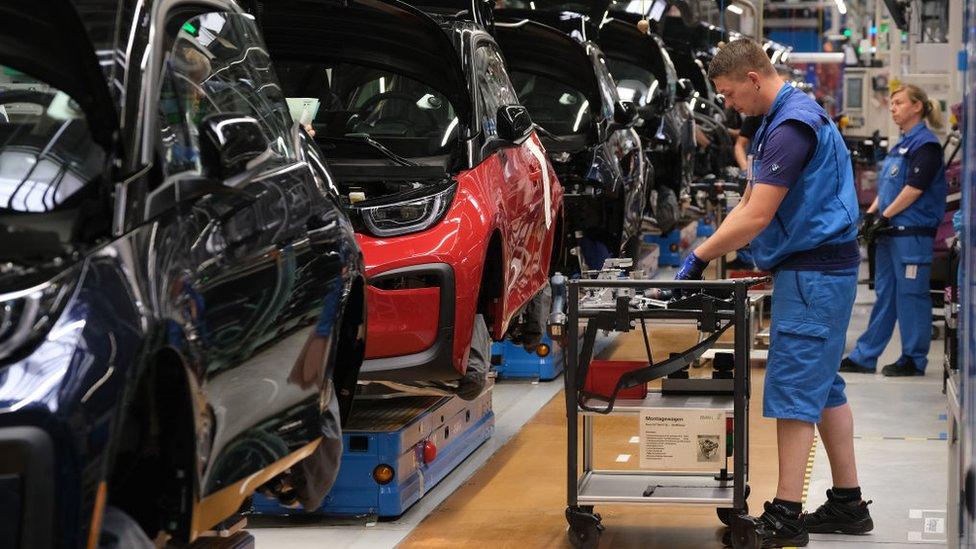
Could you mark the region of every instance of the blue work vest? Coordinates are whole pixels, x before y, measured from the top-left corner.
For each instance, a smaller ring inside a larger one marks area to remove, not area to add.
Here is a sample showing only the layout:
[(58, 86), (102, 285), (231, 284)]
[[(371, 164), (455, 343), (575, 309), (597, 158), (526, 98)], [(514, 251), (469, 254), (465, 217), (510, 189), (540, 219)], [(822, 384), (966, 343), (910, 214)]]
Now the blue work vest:
[[(904, 188), (909, 169), (909, 158), (922, 146), (929, 143), (940, 143), (936, 137), (926, 126), (923, 121), (902, 136), (900, 140), (889, 152), (882, 164), (879, 176), (879, 212), (883, 212), (895, 199)], [(891, 220), (891, 224), (899, 227), (934, 228), (940, 224), (945, 214), (947, 186), (944, 165), (939, 170), (934, 180), (918, 199)]]
[(789, 120), (799, 121), (809, 126), (816, 134), (816, 148), (798, 180), (791, 185), (773, 220), (751, 243), (757, 266), (765, 270), (771, 270), (794, 254), (829, 245), (844, 244), (855, 241), (857, 232), (858, 207), (850, 155), (842, 137), (828, 115), (818, 104), (803, 93), (788, 85), (783, 85), (755, 137), (755, 153), (753, 173), (757, 173), (766, 148), (766, 139), (779, 125)]

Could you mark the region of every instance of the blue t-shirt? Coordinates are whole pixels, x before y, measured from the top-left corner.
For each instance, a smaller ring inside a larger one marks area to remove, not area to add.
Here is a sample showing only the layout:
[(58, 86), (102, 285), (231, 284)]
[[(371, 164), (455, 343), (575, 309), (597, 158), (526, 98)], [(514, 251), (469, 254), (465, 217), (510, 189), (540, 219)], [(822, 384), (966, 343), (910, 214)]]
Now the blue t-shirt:
[(909, 171), (906, 177), (905, 185), (924, 191), (930, 186), (935, 179), (939, 171), (943, 166), (943, 153), (940, 144), (930, 142), (923, 145), (916, 150), (913, 154), (909, 156)]
[(787, 120), (772, 130), (765, 143), (766, 150), (759, 164), (755, 178), (755, 182), (787, 187), (792, 186), (800, 177), (804, 169), (816, 150), (816, 135), (811, 127), (801, 122), (793, 120)]

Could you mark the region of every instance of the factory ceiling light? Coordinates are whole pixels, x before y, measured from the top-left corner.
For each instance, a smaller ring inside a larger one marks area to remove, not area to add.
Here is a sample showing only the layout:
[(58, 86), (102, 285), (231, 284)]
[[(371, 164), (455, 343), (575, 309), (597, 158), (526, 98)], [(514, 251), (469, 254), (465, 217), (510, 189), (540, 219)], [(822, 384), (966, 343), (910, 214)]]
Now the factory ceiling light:
[(835, 0), (836, 5), (838, 10), (841, 15), (843, 15), (847, 13), (847, 7), (844, 0)]
[(734, 4), (730, 4), (726, 9), (731, 12), (738, 15), (742, 15), (744, 12), (743, 8), (739, 6)]

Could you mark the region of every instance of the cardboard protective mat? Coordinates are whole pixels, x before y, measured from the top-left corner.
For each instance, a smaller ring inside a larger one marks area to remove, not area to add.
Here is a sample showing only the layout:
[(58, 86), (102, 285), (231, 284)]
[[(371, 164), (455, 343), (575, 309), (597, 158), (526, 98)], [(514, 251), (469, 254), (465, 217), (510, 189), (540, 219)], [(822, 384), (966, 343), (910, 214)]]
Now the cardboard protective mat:
[[(524, 549), (570, 547), (566, 537), (566, 450), (564, 397), (561, 391), (504, 447), (500, 450), (472, 477), (416, 527), (410, 536), (398, 546), (404, 548), (452, 548), (459, 547)], [(601, 548), (621, 548), (664, 549), (720, 547), (723, 528), (711, 507), (655, 507), (604, 505), (594, 509), (603, 516), (604, 531), (600, 543)], [(761, 417), (763, 370), (754, 368), (752, 373), (751, 430), (751, 507), (755, 510), (775, 495), (777, 469), (775, 437), (775, 422)], [(637, 416), (596, 417), (594, 455), (597, 468), (635, 469), (639, 460), (638, 445), (631, 440), (637, 433)], [(668, 353), (684, 350), (696, 342), (697, 333), (692, 326), (655, 325), (651, 330), (652, 355), (656, 361), (666, 358)], [(601, 358), (640, 360), (646, 357), (639, 327), (628, 334), (623, 334), (601, 354)], [(704, 368), (700, 371), (692, 370), (691, 376), (707, 374)], [(631, 457), (626, 461), (619, 461), (624, 454)], [(549, 383), (563, 383), (561, 378)]]

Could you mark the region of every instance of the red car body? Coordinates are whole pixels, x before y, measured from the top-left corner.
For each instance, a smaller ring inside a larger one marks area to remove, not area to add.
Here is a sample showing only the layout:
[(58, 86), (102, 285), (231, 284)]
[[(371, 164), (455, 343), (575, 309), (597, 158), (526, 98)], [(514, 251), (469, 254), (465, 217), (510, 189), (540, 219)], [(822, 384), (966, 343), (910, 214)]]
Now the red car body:
[[(443, 221), (424, 232), (389, 238), (380, 238), (356, 234), (365, 258), (368, 279), (374, 281), (385, 274), (409, 267), (447, 266), (453, 275), (453, 285), (401, 290), (383, 290), (371, 283), (367, 289), (368, 327), (366, 358), (371, 362), (380, 361), (423, 354), (440, 341), (450, 343), (452, 365), (458, 374), (464, 373), (483, 272), (500, 276), (501, 297), (492, 301), (490, 329), (494, 340), (501, 339), (514, 315), (547, 283), (560, 217), (563, 191), (549, 162), (540, 163), (529, 148), (533, 146), (543, 149), (534, 133), (529, 142), (495, 152), (473, 168), (457, 174), (458, 191)], [(549, 171), (549, 227), (546, 222), (542, 169)], [(500, 244), (500, 257), (490, 258), (487, 253), (493, 238)], [(495, 260), (503, 269), (485, 270), (486, 262)]]
[[(396, 382), (455, 381), (465, 376), (475, 324), (483, 319), (492, 338), (500, 340), (519, 311), (547, 285), (552, 256), (560, 244), (563, 191), (525, 109), (518, 101), (494, 38), (475, 22), (429, 14), (398, 0), (361, 0), (351, 3), (312, 4), (282, 1), (264, 10), (265, 35), (287, 96), (321, 104), (310, 117), (316, 133), (357, 233), (367, 270), (367, 349), (359, 379)], [(486, 344), (485, 330), (478, 326), (479, 350)]]

